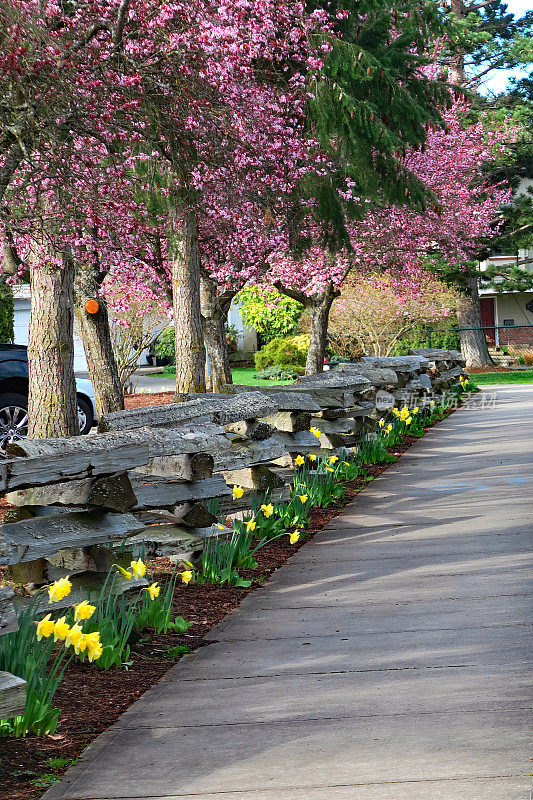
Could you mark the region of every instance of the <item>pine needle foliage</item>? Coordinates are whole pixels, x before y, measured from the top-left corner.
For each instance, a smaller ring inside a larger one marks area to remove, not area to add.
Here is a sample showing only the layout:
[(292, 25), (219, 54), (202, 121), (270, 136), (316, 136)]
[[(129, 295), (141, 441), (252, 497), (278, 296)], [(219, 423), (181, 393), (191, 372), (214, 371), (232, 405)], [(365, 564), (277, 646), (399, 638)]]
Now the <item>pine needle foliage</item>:
[[(324, 226), (326, 243), (333, 251), (348, 242), (345, 224), (346, 217), (358, 218), (364, 211), (364, 204), (342, 202), (337, 190), (344, 186), (347, 178), (354, 182), (353, 194), (377, 202), (407, 203), (423, 207), (427, 196), (425, 187), (400, 161), (406, 147), (424, 146), (428, 125), (443, 126), (441, 111), (448, 99), (448, 89), (444, 82), (423, 68), (429, 64), (428, 47), (444, 30), (443, 16), (435, 2), (422, 2), (371, 0), (347, 0), (338, 6), (338, 11), (348, 10), (351, 15), (338, 21), (337, 35), (320, 34), (332, 46), (320, 74), (309, 88), (308, 121), (323, 148), (329, 153), (335, 164), (335, 174), (313, 179), (306, 188), (318, 200), (317, 216)], [(309, 10), (324, 8), (330, 13), (336, 14), (337, 1), (309, 0)]]

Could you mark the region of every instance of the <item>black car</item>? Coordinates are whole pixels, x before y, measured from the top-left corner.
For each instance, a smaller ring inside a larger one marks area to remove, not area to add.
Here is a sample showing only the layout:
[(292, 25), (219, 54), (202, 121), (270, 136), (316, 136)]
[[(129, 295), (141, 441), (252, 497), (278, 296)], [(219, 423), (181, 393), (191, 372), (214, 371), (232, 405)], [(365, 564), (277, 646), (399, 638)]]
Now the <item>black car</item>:
[[(27, 434), (28, 426), (28, 372), (27, 349), (24, 345), (0, 344), (0, 457), (4, 457), (7, 444), (18, 439), (24, 438)], [(80, 433), (85, 434), (89, 432), (94, 423), (96, 417), (93, 390), (90, 381), (83, 379), (76, 379)]]

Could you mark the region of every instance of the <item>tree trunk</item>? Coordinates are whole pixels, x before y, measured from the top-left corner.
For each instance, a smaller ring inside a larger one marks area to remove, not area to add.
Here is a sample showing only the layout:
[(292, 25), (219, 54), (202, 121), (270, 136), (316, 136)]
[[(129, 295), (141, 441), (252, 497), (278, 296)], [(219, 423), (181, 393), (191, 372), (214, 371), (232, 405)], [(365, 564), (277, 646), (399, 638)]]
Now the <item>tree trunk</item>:
[(458, 322), (459, 328), (477, 328), (477, 330), (460, 331), (461, 350), (467, 366), (474, 367), (489, 366), (493, 364), (489, 353), (485, 336), (482, 325), (477, 276), (474, 272), (466, 276), (466, 281), (470, 296), (464, 308), (458, 315)]
[(196, 219), (193, 211), (188, 211), (182, 218), (176, 214), (173, 219), (172, 246), (172, 277), (174, 320), (176, 349), (176, 395), (187, 393), (205, 392), (205, 349), (203, 340), (200, 301), (200, 270)]
[[(462, 86), (465, 81), (465, 76), (464, 53), (465, 52), (458, 48), (452, 54), (450, 61), (450, 83), (457, 85)], [(464, 19), (466, 11), (463, 0), (451, 0), (451, 6), (450, 10), (454, 15), (456, 20)]]
[(217, 282), (202, 274), (201, 283), (201, 301), (202, 321), (204, 340), (208, 356), (211, 373), (211, 387), (213, 392), (221, 392), (224, 385), (232, 383), (232, 377), (226, 338), (225, 327), (228, 312), (235, 292), (227, 291), (217, 295)]
[(340, 290), (335, 289), (333, 283), (329, 282), (321, 293), (310, 297), (301, 291), (286, 286), (280, 281), (276, 281), (274, 286), (283, 294), (296, 300), (306, 307), (310, 312), (310, 344), (306, 363), (305, 374), (309, 375), (323, 372), (327, 340), (327, 332), (330, 310), (333, 302), (340, 294)]
[(305, 370), (305, 374), (308, 375), (323, 372), (324, 361), (326, 352), (328, 320), (331, 307), (334, 300), (339, 294), (334, 288), (332, 283), (328, 283), (325, 289), (318, 295), (307, 299), (307, 306), (310, 311), (311, 320), (310, 329), (310, 343)]
[(63, 268), (41, 261), (30, 267), (31, 307), (29, 329), (28, 358), (29, 370), (29, 438), (67, 437), (77, 435), (79, 431), (74, 370), (73, 320), (73, 299), (74, 267), (71, 258), (65, 258)]
[[(110, 334), (108, 313), (106, 303), (100, 295), (100, 284), (99, 277), (92, 266), (78, 265), (74, 287), (75, 309), (79, 325), (90, 377), (94, 389), (97, 414), (99, 419), (102, 414), (124, 410), (124, 399)], [(91, 298), (98, 299), (99, 308), (96, 314), (89, 314), (85, 309), (85, 301)]]

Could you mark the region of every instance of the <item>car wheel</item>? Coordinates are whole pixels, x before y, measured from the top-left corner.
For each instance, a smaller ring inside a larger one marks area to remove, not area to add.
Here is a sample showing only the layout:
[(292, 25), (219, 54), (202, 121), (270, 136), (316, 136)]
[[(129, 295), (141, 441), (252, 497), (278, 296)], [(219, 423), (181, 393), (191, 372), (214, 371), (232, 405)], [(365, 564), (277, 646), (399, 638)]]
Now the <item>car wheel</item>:
[(27, 437), (28, 429), (27, 396), (15, 393), (7, 393), (0, 396), (0, 458), (5, 458), (7, 445), (13, 442)]
[(78, 396), (77, 400), (78, 408), (79, 430), (82, 435), (88, 434), (94, 423), (94, 419), (93, 410), (89, 402), (85, 398)]

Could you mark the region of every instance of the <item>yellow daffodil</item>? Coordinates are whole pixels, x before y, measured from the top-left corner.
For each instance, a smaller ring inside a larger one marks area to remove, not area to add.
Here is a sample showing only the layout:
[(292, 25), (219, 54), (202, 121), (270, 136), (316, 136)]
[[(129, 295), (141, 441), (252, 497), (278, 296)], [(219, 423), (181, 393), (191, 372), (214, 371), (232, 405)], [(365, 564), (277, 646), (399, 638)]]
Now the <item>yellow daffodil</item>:
[(409, 426), (410, 425), (412, 421), (412, 417), (410, 416), (408, 416), (405, 420), (405, 424)]
[(136, 579), (141, 578), (145, 575), (146, 571), (146, 566), (140, 557), (137, 561), (132, 560), (130, 566), (132, 572)]
[(71, 627), (65, 639), (65, 647), (73, 646), (76, 647), (83, 635), (82, 627), (77, 623)]
[(268, 518), (273, 515), (274, 511), (274, 508), (272, 504), (263, 504), (262, 506), (261, 504), (261, 509), (266, 517)]
[(397, 408), (393, 408), (392, 411), (393, 415), (397, 417), (399, 416), (399, 412)]
[(233, 488), (232, 494), (233, 500), (239, 499), (243, 497), (244, 492), (244, 488), (241, 486), (234, 485)]
[(303, 505), (304, 504), (306, 503), (308, 499), (308, 495), (304, 495), (298, 495), (299, 498)]
[(295, 460), (295, 464), (296, 466), (300, 466), (304, 464), (305, 463), (305, 459), (300, 455), (298, 455)]
[(223, 531), (225, 528), (224, 529), (224, 525), (220, 524), (217, 524), (216, 527), (219, 530)]
[(157, 582), (150, 584), (150, 586), (146, 587), (145, 588), (149, 595), (152, 600), (156, 599), (159, 595), (160, 591), (160, 587), (161, 588)]
[(255, 530), (256, 526), (256, 521), (252, 518), (246, 522), (246, 528), (247, 532), (252, 532)]
[(431, 408), (433, 408), (435, 404), (435, 402), (436, 401), (432, 400), (431, 399), (429, 404)]
[(300, 534), (298, 530), (297, 530), (293, 532), (289, 535), (290, 544), (294, 544), (298, 542), (300, 537)]
[(91, 663), (99, 658), (100, 658), (103, 652), (103, 645), (99, 642), (92, 648), (87, 647), (88, 653), (88, 658)]
[(193, 576), (193, 572), (190, 570), (186, 570), (181, 573), (181, 577), (183, 584), (187, 584), (191, 581)]
[(74, 646), (74, 650), (76, 655), (80, 655), (79, 654), (84, 652), (87, 648), (86, 634), (83, 634), (81, 637)]
[(88, 634), (84, 634), (83, 638), (85, 643), (89, 661), (91, 662), (98, 659), (102, 655), (103, 649), (100, 640), (100, 633), (96, 631)]
[(464, 386), (468, 385), (469, 383), (468, 379), (465, 379), (463, 383)]
[(133, 579), (132, 578), (132, 573), (124, 568), (117, 564), (115, 564), (115, 565), (120, 573), (124, 579), (129, 580)]
[(95, 661), (100, 658), (100, 657), (104, 651), (104, 649), (102, 646), (100, 642), (98, 642), (98, 643), (95, 647), (90, 650), (89, 651), (89, 661)]
[(51, 602), (55, 602), (59, 601), (70, 594), (72, 584), (69, 579), (69, 575), (65, 577), (57, 580), (48, 587), (49, 601)]
[(90, 605), (88, 600), (82, 601), (74, 607), (74, 617), (75, 621), (86, 620), (90, 618), (93, 614), (97, 607)]
[(39, 641), (43, 638), (47, 638), (54, 633), (55, 623), (51, 618), (50, 613), (37, 623), (36, 635)]
[(335, 464), (339, 459), (339, 457), (335, 455), (332, 455), (329, 459), (329, 463), (331, 464)]
[(415, 415), (419, 413), (419, 408), (418, 406), (414, 408), (411, 413), (413, 414), (411, 415)]
[(334, 469), (328, 466), (327, 468), (326, 466), (326, 470), (330, 473), (333, 473), (334, 471)]
[(316, 427), (312, 427), (311, 426), (310, 431), (316, 438), (320, 438), (321, 435), (321, 431), (317, 428)]
[(393, 428), (392, 424), (389, 424), (385, 429), (385, 431), (388, 435), (393, 429)]
[(66, 639), (70, 631), (70, 627), (66, 621), (65, 615), (56, 621), (54, 625), (54, 641)]
[(341, 462), (346, 466), (350, 466), (349, 462), (345, 461)]
[(314, 454), (309, 454), (308, 457), (310, 461), (314, 461), (313, 462), (317, 460), (317, 456)]
[(385, 424), (385, 420), (382, 418), (381, 417), (378, 423), (379, 427), (383, 427)]

